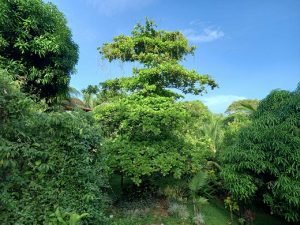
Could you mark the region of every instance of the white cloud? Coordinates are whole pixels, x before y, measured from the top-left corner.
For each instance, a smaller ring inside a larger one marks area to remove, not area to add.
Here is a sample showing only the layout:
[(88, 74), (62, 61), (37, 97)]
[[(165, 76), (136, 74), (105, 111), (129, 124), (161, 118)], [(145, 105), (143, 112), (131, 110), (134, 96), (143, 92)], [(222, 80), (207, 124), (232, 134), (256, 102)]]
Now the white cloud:
[(208, 27), (206, 29), (205, 27), (201, 33), (199, 33), (193, 29), (186, 29), (182, 31), (183, 33), (187, 38), (189, 40), (193, 42), (211, 42), (221, 38), (225, 35), (223, 31), (218, 28)]
[(218, 113), (224, 113), (229, 105), (234, 101), (245, 99), (246, 99), (246, 97), (233, 95), (217, 95), (213, 96), (205, 97), (201, 98), (201, 99), (206, 106), (213, 112)]
[(189, 25), (192, 26), (208, 26), (212, 23), (209, 21), (203, 21), (199, 19), (195, 19), (197, 20), (193, 20), (189, 22)]
[(122, 12), (129, 10), (138, 9), (142, 8), (154, 2), (154, 0), (83, 0), (93, 7), (95, 8), (102, 14), (109, 16)]

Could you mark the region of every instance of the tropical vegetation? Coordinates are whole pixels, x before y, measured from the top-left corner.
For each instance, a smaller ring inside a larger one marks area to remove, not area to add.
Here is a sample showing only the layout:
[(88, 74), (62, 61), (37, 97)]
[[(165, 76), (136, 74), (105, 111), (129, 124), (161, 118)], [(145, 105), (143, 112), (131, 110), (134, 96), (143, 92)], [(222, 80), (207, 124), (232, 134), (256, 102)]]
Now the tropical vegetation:
[(273, 90), (263, 99), (245, 99), (233, 102), (223, 114), (214, 114), (200, 101), (189, 101), (183, 97), (187, 94), (199, 95), (219, 87), (213, 77), (184, 67), (182, 63), (186, 56), (194, 53), (196, 49), (181, 32), (159, 30), (153, 21), (146, 19), (145, 24), (137, 24), (129, 35), (119, 35), (97, 49), (105, 61), (138, 62), (139, 68), (133, 68), (131, 76), (121, 77), (104, 81), (96, 85), (89, 85), (80, 92), (68, 84), (78, 59), (78, 45), (74, 43), (64, 15), (51, 3), (46, 3), (41, 0), (0, 0), (0, 207), (0, 224), (47, 224), (51, 225), (100, 224), (122, 225), (131, 224), (194, 224), (198, 225), (247, 224), (265, 225), (296, 224), (300, 222), (300, 86), (293, 91)]

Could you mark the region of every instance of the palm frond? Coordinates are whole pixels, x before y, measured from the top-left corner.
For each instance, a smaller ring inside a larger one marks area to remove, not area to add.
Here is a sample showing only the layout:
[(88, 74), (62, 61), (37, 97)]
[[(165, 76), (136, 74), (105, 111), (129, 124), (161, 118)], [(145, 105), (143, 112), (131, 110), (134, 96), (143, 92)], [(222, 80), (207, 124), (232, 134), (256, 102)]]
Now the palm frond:
[(207, 180), (208, 176), (207, 173), (203, 172), (200, 172), (198, 173), (194, 176), (189, 184), (189, 187), (192, 192), (197, 192), (207, 184)]

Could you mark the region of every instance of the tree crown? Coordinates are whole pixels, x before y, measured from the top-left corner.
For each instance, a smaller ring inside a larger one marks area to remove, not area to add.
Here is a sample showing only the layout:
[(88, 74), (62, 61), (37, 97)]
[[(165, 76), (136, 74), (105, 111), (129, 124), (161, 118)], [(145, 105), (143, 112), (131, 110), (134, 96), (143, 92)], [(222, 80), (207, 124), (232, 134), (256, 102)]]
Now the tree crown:
[(145, 25), (138, 24), (132, 31), (130, 36), (122, 35), (115, 37), (112, 43), (105, 43), (102, 47), (98, 48), (104, 59), (108, 59), (109, 61), (120, 60), (123, 62), (138, 62), (145, 66), (141, 69), (133, 68), (133, 76), (109, 80), (101, 84), (104, 90), (124, 90), (128, 92), (138, 92), (145, 96), (152, 94), (169, 97), (178, 97), (182, 96), (173, 90), (176, 89), (185, 94), (189, 93), (194, 94), (200, 94), (206, 90), (207, 86), (213, 88), (217, 87), (216, 83), (209, 75), (202, 75), (193, 70), (188, 70), (178, 63), (187, 55), (194, 54), (195, 46), (189, 45), (188, 41), (183, 34), (177, 31), (171, 31), (157, 30), (153, 21), (147, 20)]
[(74, 68), (78, 60), (78, 46), (73, 42), (71, 32), (67, 26), (67, 22), (63, 14), (52, 3), (45, 3), (41, 0), (0, 0), (0, 66), (7, 69), (14, 75), (16, 79), (23, 81), (23, 90), (38, 97), (49, 101), (59, 95), (65, 95), (68, 91), (68, 86), (71, 74), (74, 72)]

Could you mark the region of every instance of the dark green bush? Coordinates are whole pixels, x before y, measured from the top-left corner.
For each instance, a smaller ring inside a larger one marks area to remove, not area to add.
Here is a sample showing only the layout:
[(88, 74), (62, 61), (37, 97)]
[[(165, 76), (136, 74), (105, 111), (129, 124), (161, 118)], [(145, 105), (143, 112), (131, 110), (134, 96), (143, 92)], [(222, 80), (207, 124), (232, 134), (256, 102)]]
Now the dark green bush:
[(300, 165), (300, 87), (294, 92), (280, 90), (276, 90), (270, 93), (260, 104), (257, 110), (252, 116), (249, 124), (241, 129), (233, 144), (224, 151), (223, 159), (224, 167), (222, 173), (226, 186), (234, 197), (239, 200), (248, 201), (256, 199), (262, 199), (263, 203), (270, 207), (272, 213), (285, 217), (287, 221), (300, 222), (300, 175), (299, 171)]
[(104, 208), (107, 200), (102, 190), (107, 187), (107, 181), (103, 171), (104, 166), (99, 147), (100, 141), (99, 128), (93, 125), (93, 119), (85, 112), (66, 112), (60, 113), (56, 112), (48, 113), (38, 111), (36, 104), (20, 92), (16, 84), (9, 79), (5, 72), (0, 71), (0, 109), (1, 113), (0, 134), (0, 218), (1, 224), (48, 224), (50, 215), (59, 207), (64, 211), (83, 213), (89, 213), (89, 217), (83, 220), (85, 224), (102, 224), (104, 217)]
[(46, 99), (48, 103), (53, 102), (56, 98), (67, 94), (70, 77), (73, 73), (78, 60), (78, 46), (73, 42), (71, 32), (67, 25), (67, 22), (63, 14), (58, 10), (56, 6), (48, 1), (38, 0), (0, 0), (0, 66), (5, 68), (10, 71), (15, 80), (23, 80), (22, 89), (27, 93), (35, 94), (39, 99)]

